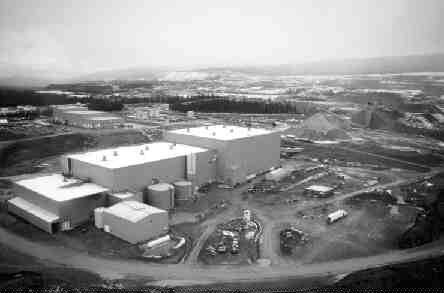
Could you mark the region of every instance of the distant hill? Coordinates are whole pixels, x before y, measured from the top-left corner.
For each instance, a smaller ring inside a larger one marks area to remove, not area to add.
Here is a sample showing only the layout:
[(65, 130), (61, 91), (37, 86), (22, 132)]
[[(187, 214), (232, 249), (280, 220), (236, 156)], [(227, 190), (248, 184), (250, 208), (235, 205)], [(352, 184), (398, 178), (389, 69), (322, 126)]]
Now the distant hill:
[[(0, 73), (0, 85), (9, 86), (42, 86), (56, 82), (69, 82), (115, 80), (162, 80), (185, 81), (189, 80), (214, 79), (221, 75), (238, 73), (242, 74), (273, 75), (325, 75), (402, 73), (419, 72), (444, 72), (444, 54), (433, 54), (415, 55), (336, 60), (312, 62), (297, 64), (292, 64), (256, 66), (212, 67), (189, 70), (178, 70), (174, 68), (143, 67), (113, 70), (106, 70), (75, 76), (71, 73), (36, 70), (22, 67), (18, 68), (12, 67)], [(0, 65), (6, 68), (5, 63)]]
[(105, 70), (99, 71), (92, 73), (79, 76), (73, 79), (73, 81), (92, 81), (115, 80), (152, 80), (157, 79), (159, 75), (163, 70), (159, 69), (140, 67), (142, 68), (132, 68), (112, 70)]
[[(247, 74), (295, 75), (321, 75), (364, 74), (422, 72), (444, 72), (444, 53), (442, 54), (430, 54), (402, 56), (395, 56), (355, 59), (349, 59), (311, 62), (292, 65), (288, 64), (272, 66), (256, 66), (234, 67), (229, 68), (230, 70)], [(227, 68), (219, 67), (215, 68), (208, 68), (203, 70), (211, 72), (228, 70)]]

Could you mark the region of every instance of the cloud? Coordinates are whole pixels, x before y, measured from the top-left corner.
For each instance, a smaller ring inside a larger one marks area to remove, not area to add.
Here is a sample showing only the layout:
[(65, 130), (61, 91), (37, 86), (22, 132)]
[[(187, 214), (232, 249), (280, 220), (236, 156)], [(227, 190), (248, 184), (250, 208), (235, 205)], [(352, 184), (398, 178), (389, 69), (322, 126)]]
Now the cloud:
[(0, 31), (0, 63), (12, 66), (27, 67), (38, 70), (45, 70), (68, 71), (73, 69), (74, 67), (70, 59), (67, 55), (63, 45), (48, 33), (42, 30), (28, 29), (23, 31)]

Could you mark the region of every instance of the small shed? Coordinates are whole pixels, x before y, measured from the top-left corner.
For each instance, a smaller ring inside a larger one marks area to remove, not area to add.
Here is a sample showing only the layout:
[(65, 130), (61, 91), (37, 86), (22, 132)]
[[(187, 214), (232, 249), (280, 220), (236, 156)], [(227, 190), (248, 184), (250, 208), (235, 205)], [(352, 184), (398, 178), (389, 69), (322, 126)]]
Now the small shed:
[(312, 185), (306, 188), (305, 187), (305, 192), (310, 194), (314, 196), (323, 197), (327, 197), (332, 195), (334, 190), (334, 188), (328, 186), (318, 185)]
[(168, 223), (168, 215), (167, 211), (135, 201), (122, 201), (106, 209), (103, 214), (103, 225), (105, 230), (115, 236), (133, 244), (155, 238), (167, 233), (169, 228)]

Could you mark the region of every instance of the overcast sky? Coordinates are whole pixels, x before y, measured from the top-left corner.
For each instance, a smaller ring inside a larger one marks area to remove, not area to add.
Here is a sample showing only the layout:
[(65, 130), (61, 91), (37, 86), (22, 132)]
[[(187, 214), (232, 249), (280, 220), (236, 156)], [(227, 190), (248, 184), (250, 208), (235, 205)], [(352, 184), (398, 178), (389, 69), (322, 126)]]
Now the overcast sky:
[(294, 63), (322, 59), (398, 55), (438, 52), (444, 52), (444, 0), (249, 0), (125, 0), (0, 0), (0, 66), (18, 65), (28, 67), (78, 72), (139, 66), (196, 66)]

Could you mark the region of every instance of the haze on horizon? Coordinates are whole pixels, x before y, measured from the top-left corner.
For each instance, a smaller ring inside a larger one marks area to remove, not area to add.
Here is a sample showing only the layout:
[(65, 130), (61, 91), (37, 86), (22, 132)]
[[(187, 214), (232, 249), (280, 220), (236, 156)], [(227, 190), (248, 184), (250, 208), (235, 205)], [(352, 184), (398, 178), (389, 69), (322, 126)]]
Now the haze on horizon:
[(444, 19), (442, 15), (444, 0), (395, 0), (385, 1), (363, 0), (284, 0), (280, 1), (228, 0), (221, 1), (205, 0), (120, 1), (114, 0), (31, 0), (0, 0), (0, 69), (4, 74), (16, 69), (49, 71), (67, 74), (89, 73), (101, 70), (147, 66), (152, 67), (162, 66), (179, 67), (285, 64), (327, 59), (360, 58), (382, 56), (397, 56), (438, 52), (444, 52)]

